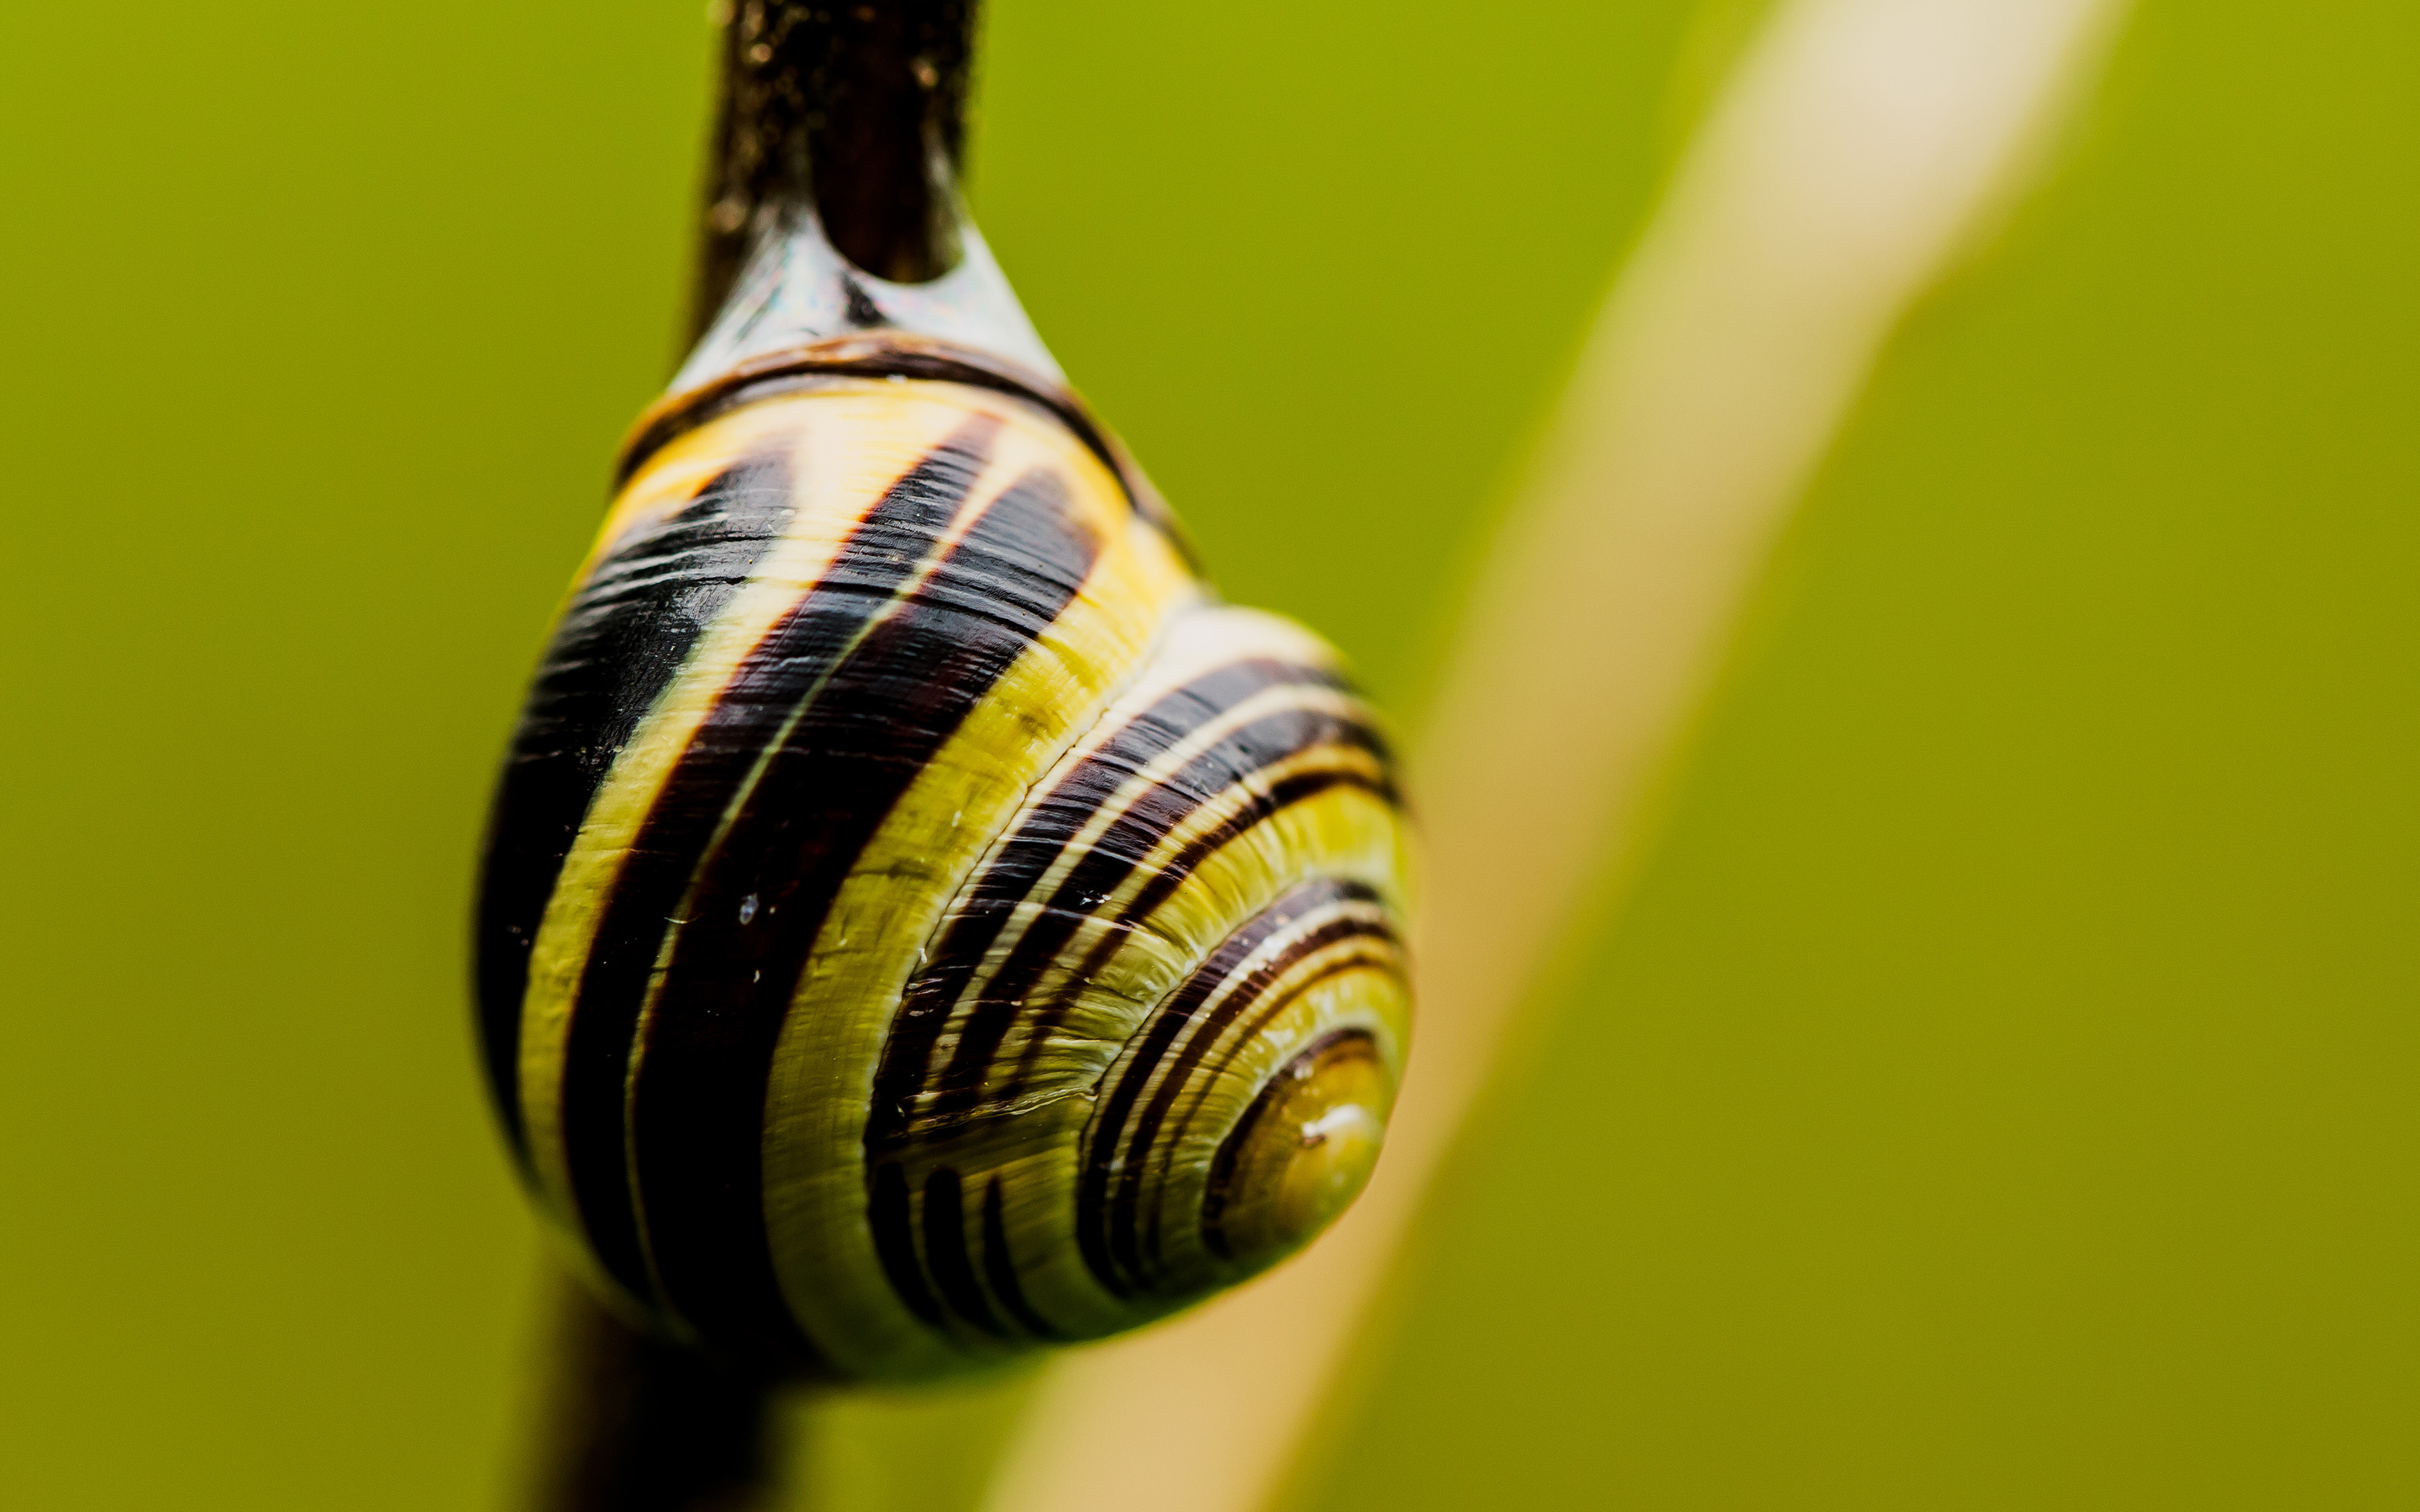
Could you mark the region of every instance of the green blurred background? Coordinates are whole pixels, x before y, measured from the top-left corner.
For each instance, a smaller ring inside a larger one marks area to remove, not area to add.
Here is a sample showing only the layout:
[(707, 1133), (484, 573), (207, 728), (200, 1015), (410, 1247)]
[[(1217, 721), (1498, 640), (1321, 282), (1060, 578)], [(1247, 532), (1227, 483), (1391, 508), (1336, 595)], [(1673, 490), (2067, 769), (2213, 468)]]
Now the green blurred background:
[[(2411, 1506), (2420, 1496), (2415, 1074), (2420, 1069), (2420, 21), (2388, 0), (2147, 0), (2045, 186), (1900, 332), (1786, 542), (1633, 869), (1568, 951), (1431, 1212), (1290, 1502), (1296, 1512), (1477, 1506)], [(546, 618), (598, 514), (612, 445), (669, 370), (708, 69), (705, 23), (687, 0), (439, 0), (380, 9), (235, 0), (129, 13), (14, 4), (0, 13), (0, 434), (7, 460), (0, 609), (0, 943), (8, 961), (0, 1100), (0, 1503), (61, 1507), (472, 1508), (503, 1504), (537, 1328), (537, 1253), (475, 1097), (463, 1003), (463, 912), (487, 783)], [(1760, 8), (1749, 1), (1174, 7), (992, 0), (972, 181), (984, 226), (1051, 344), (1188, 517), (1228, 590), (1326, 627), (1414, 728), (1462, 582), (1623, 251)]]

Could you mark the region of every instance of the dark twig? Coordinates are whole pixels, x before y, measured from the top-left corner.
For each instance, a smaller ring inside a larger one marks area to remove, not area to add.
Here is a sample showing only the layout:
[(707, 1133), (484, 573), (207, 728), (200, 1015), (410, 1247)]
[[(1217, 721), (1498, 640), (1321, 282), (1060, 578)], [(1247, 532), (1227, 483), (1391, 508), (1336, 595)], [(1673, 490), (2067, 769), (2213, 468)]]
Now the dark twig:
[(639, 1333), (598, 1304), (583, 1288), (567, 1281), (561, 1286), (543, 1460), (529, 1504), (537, 1512), (754, 1512), (776, 1505), (781, 1462), (771, 1412), (778, 1383), (759, 1369), (729, 1365)]
[(974, 0), (882, 0), (869, 4), (731, 0), (723, 25), (722, 96), (708, 168), (692, 333), (702, 332), (729, 291), (760, 228), (779, 210), (813, 205), (835, 248), (866, 272), (899, 283), (924, 282), (946, 271), (958, 260), (956, 178), (961, 161), (975, 10)]

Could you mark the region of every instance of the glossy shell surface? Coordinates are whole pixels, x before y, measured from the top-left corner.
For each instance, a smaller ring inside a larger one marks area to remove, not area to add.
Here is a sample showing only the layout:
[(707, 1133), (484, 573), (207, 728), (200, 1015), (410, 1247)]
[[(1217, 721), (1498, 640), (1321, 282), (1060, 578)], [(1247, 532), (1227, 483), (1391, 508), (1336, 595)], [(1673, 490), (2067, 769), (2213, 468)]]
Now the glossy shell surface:
[(1285, 620), (1216, 603), (1107, 450), (1045, 404), (973, 382), (824, 373), (733, 403), (658, 443), (629, 476), (566, 602), (515, 739), (491, 825), (478, 925), (480, 1020), (491, 1084), (529, 1185), (600, 1287), (674, 1336), (841, 1379), (918, 1379), (1130, 1326), (1273, 1263), (1333, 1218), (1369, 1173), (1407, 1043), (1403, 836), (1386, 745), (1323, 643)]

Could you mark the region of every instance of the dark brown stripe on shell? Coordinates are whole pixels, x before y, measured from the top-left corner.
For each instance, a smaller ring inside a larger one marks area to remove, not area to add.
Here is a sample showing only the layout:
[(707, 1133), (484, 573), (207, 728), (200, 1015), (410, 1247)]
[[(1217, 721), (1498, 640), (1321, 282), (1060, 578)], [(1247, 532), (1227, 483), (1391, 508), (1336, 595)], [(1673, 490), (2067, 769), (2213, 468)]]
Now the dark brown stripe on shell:
[[(1298, 962), (1345, 941), (1357, 939), (1391, 946), (1397, 942), (1392, 928), (1381, 921), (1344, 918), (1311, 932), (1229, 994), (1186, 1041), (1134, 1125), (1109, 1221), (1112, 1250), (1133, 1273), (1157, 1263), (1159, 1210), (1155, 1206), (1147, 1240), (1139, 1222), (1139, 1209), (1151, 1151), (1178, 1097), (1190, 1086), (1197, 1094), (1171, 1136), (1181, 1139), (1207, 1088), (1207, 1078), (1196, 1076), (1203, 1057), (1238, 1015), (1260, 1001), (1276, 980)], [(1389, 959), (1365, 948), (1298, 983), (1259, 1016), (1263, 1025), (1312, 988), (1353, 971), (1388, 964)], [(1233, 1048), (1221, 1067), (1233, 1059)]]
[(935, 1043), (1001, 933), (1039, 881), (1059, 862), (1069, 843), (1140, 771), (1230, 708), (1271, 687), (1293, 686), (1342, 687), (1342, 678), (1331, 670), (1264, 658), (1223, 664), (1171, 690), (1137, 714), (1078, 763), (1036, 803), (1025, 824), (1001, 846), (936, 944), (930, 964), (910, 983), (890, 1030), (875, 1087), (868, 1133), (869, 1150), (885, 1152), (908, 1136)]
[(945, 1327), (944, 1315), (927, 1285), (916, 1253), (910, 1194), (903, 1168), (896, 1163), (884, 1163), (875, 1170), (871, 1183), (869, 1215), (877, 1256), (892, 1288), (912, 1312), (937, 1330)]
[(1190, 569), (1200, 574), (1203, 567), (1179, 520), (1115, 436), (1098, 423), (1083, 401), (1063, 384), (990, 353), (901, 331), (876, 331), (841, 335), (750, 358), (703, 385), (660, 399), (642, 415), (624, 443), (614, 476), (617, 489), (664, 446), (680, 436), (753, 400), (811, 389), (833, 378), (892, 378), (963, 384), (1025, 400), (1046, 410), (1108, 467), (1133, 508), (1171, 542)]
[[(1113, 922), (1111, 930), (1092, 949), (1036, 1022), (1046, 1029), (1062, 1022), (1073, 996), (1074, 985), (1097, 976), (1136, 928), (1153, 913), (1209, 857), (1253, 826), (1284, 809), (1339, 788), (1357, 789), (1391, 805), (1400, 801), (1392, 780), (1349, 770), (1323, 770), (1296, 774), (1254, 795), (1249, 806), (1194, 841), (1151, 881)], [(1030, 1080), (1032, 1065), (1042, 1044), (1042, 1028), (1037, 1030), (1021, 1060), (1018, 1076), (1009, 1091), (1012, 1097)]]
[(960, 1176), (947, 1165), (935, 1168), (927, 1178), (924, 1190), (923, 1227), (926, 1262), (944, 1301), (958, 1317), (996, 1337), (1007, 1335), (993, 1313), (978, 1281), (969, 1249)]
[[(1139, 1035), (1134, 1055), (1113, 1072), (1115, 1083), (1099, 1103), (1086, 1134), (1086, 1153), (1078, 1186), (1077, 1232), (1087, 1265), (1104, 1287), (1123, 1297), (1135, 1289), (1121, 1270), (1109, 1232), (1110, 1187), (1127, 1164), (1126, 1123), (1160, 1059), (1201, 1006), (1268, 940), (1312, 913), (1344, 903), (1376, 902), (1379, 896), (1365, 885), (1343, 878), (1320, 878), (1293, 888), (1234, 932), (1162, 1003)], [(1292, 950), (1280, 959), (1294, 959)]]
[(739, 664), (676, 762), (599, 909), (566, 1032), (562, 1072), (563, 1137), (576, 1205), (592, 1249), (609, 1274), (638, 1296), (650, 1294), (628, 1167), (626, 1090), (632, 1041), (666, 936), (701, 858), (763, 752), (876, 617), (887, 609), (953, 525), (987, 457), (996, 424), (982, 421), (965, 427), (897, 481), (861, 520), (821, 578)]
[(983, 1213), (985, 1273), (993, 1293), (1004, 1308), (1029, 1334), (1043, 1339), (1061, 1339), (1064, 1335), (1032, 1308), (1025, 1297), (1009, 1245), (1005, 1221), (1003, 1180), (995, 1174), (986, 1184)]
[(1056, 474), (1037, 470), (1012, 486), (893, 612), (874, 625), (785, 734), (698, 873), (631, 1081), (632, 1162), (656, 1273), (669, 1304), (709, 1337), (747, 1338), (788, 1317), (772, 1268), (762, 1206), (761, 1136), (765, 1097), (782, 1026), (808, 957), (839, 889), (897, 801), (1001, 676), (1059, 618), (1090, 574), (1100, 545)]
[(1358, 773), (1302, 773), (1249, 800), (1238, 813), (1183, 852), (1119, 916), (1117, 925), (1046, 1003), (1036, 1006), (1030, 999), (1078, 931), (1144, 865), (1164, 840), (1207, 807), (1243, 787), (1259, 772), (1322, 747), (1363, 749), (1385, 762), (1385, 743), (1372, 727), (1326, 710), (1296, 707), (1270, 714), (1227, 734), (1139, 798), (1109, 825), (1058, 886), (972, 1004), (948, 1062), (935, 1080), (932, 1117), (960, 1119), (985, 1102), (985, 1081), (1004, 1041), (1022, 1016), (1027, 1026), (1026, 1046), (1015, 1084), (994, 1101), (1012, 1101), (1024, 1090), (1046, 1036), (1063, 1021), (1082, 983), (1097, 975), (1136, 920), (1147, 917), (1208, 856), (1285, 804), (1269, 800), (1285, 792), (1288, 803), (1347, 780), (1373, 785)]
[(619, 752), (765, 549), (781, 537), (791, 512), (792, 483), (783, 457), (768, 455), (741, 461), (712, 479), (676, 514), (616, 541), (573, 594), (550, 641), (513, 741), (491, 813), (475, 926), (476, 982), (481, 1046), (490, 1092), (517, 1158), (528, 1160), (519, 1084), (520, 1043), (530, 959), (541, 920), (585, 813)]
[[(1267, 1025), (1286, 1010), (1298, 992), (1266, 1008), (1228, 1039), (1228, 1047), (1205, 1076), (1188, 1078), (1204, 1089), (1228, 1072)], [(1384, 951), (1371, 949), (1339, 964), (1342, 970), (1375, 965), (1398, 973), (1403, 969), (1402, 941), (1390, 926), (1383, 931), (1371, 932), (1373, 938), (1383, 938), (1391, 949)], [(1188, 1105), (1179, 1120), (1178, 1136), (1183, 1136), (1199, 1106), (1202, 1094), (1197, 1093), (1194, 1103)], [(1315, 981), (1304, 983), (1303, 990), (1328, 979), (1329, 973), (1323, 972)]]

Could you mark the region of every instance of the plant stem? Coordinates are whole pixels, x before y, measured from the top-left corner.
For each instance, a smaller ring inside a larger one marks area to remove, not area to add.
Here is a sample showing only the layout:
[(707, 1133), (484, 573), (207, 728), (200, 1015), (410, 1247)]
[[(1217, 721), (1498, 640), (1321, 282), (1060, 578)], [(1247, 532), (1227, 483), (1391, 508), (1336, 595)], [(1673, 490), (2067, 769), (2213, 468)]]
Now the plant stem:
[(813, 207), (833, 246), (861, 270), (886, 280), (913, 284), (938, 277), (958, 261), (956, 177), (962, 153), (975, 17), (975, 0), (881, 0), (869, 4), (811, 4), (804, 0), (728, 0), (724, 7), (721, 99), (707, 168), (692, 334), (704, 332), (731, 288), (755, 239), (782, 211)]
[(540, 1462), (528, 1505), (535, 1512), (754, 1512), (776, 1505), (783, 1458), (772, 1426), (779, 1381), (759, 1368), (723, 1362), (637, 1332), (567, 1279), (560, 1284)]

